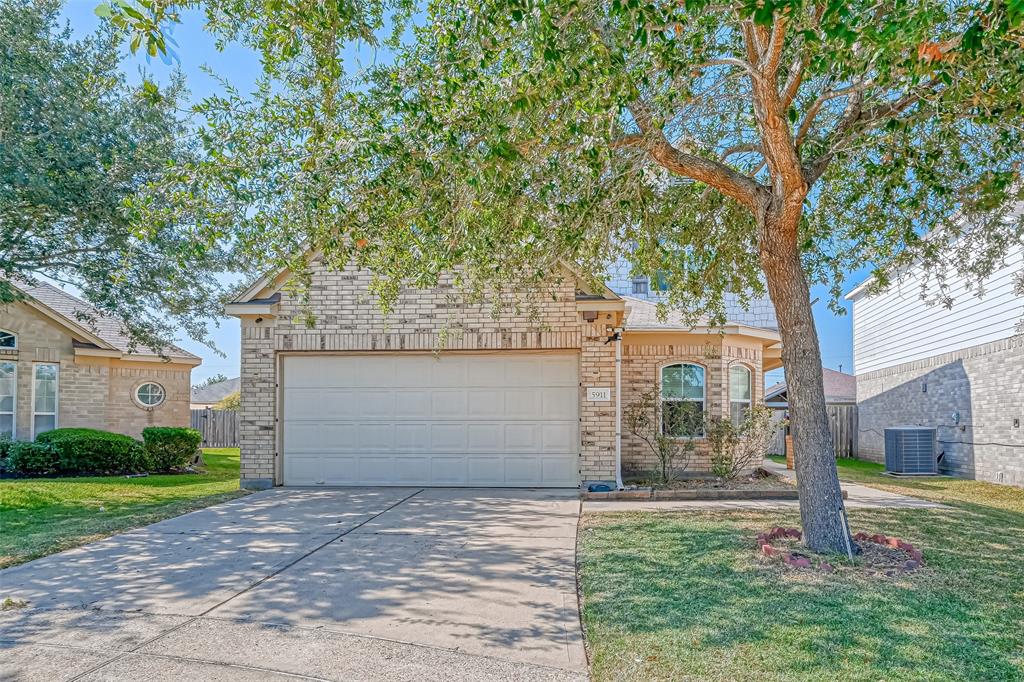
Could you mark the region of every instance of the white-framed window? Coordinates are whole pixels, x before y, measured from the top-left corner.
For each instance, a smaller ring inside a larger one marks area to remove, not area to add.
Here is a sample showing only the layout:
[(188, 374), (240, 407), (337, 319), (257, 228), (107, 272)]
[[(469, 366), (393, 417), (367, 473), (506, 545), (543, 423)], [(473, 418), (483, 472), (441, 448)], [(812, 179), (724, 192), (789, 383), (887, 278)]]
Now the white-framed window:
[(0, 435), (6, 435), (13, 439), (16, 434), (17, 380), (17, 363), (13, 361), (0, 361)]
[(632, 278), (632, 293), (635, 295), (645, 295), (649, 293), (649, 278), (642, 276)]
[(40, 434), (58, 428), (59, 365), (55, 363), (35, 363), (33, 367), (32, 402), (32, 439)]
[(743, 365), (735, 365), (730, 368), (729, 377), (730, 416), (733, 424), (738, 426), (743, 420), (751, 405), (752, 394), (751, 389), (751, 371)]
[(0, 329), (0, 349), (11, 350), (17, 348), (17, 336), (15, 333)]
[(135, 392), (135, 400), (142, 406), (148, 408), (156, 407), (164, 402), (166, 395), (165, 390), (162, 385), (155, 382), (145, 382), (136, 387)]
[(706, 396), (705, 373), (704, 367), (690, 363), (677, 363), (661, 367), (661, 392), (662, 434), (683, 438), (704, 436), (704, 413)]

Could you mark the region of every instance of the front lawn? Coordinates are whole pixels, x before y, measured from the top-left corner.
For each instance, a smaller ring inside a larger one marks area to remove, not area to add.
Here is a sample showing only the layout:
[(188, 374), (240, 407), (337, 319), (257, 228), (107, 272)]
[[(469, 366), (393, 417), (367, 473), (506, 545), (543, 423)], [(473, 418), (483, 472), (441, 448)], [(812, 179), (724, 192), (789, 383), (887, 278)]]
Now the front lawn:
[(883, 577), (788, 569), (758, 558), (753, 537), (775, 525), (798, 525), (796, 512), (647, 513), (589, 514), (583, 518), (579, 554), (583, 615), (594, 679), (813, 680), (1024, 680), (1024, 490), (948, 478), (891, 482), (872, 467), (844, 466), (844, 478), (950, 503), (951, 509), (850, 510), (852, 529), (899, 536), (924, 549), (926, 568), (917, 574)]
[[(841, 480), (926, 499), (937, 502), (969, 508), (979, 505), (986, 508), (997, 508), (1024, 513), (1024, 492), (1019, 488), (945, 476), (931, 477), (896, 477), (883, 475), (884, 466), (876, 463), (840, 457), (837, 461), (837, 468)], [(771, 460), (785, 465), (785, 457), (771, 456)]]
[(13, 565), (87, 543), (117, 533), (195, 510), (245, 494), (239, 490), (239, 450), (235, 448), (204, 449), (206, 472), (201, 474), (155, 475), (139, 478), (103, 477), (15, 479), (0, 480), (0, 568)]

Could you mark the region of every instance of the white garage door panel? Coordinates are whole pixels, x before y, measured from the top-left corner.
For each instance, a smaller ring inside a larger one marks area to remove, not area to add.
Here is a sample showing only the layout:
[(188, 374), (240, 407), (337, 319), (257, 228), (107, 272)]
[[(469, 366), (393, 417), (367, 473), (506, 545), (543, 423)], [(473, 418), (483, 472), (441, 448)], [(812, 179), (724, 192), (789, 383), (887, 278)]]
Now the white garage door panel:
[(578, 480), (579, 423), (578, 418), (578, 361), (575, 354), (506, 354), (469, 355), (287, 356), (283, 359), (284, 477), (287, 485), (372, 485), (577, 486)]

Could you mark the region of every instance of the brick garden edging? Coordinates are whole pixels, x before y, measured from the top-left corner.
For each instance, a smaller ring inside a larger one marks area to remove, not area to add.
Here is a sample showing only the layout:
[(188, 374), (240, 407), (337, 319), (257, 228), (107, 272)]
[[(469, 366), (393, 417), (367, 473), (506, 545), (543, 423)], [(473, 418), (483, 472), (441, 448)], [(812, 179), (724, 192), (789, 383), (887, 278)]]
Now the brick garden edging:
[[(581, 491), (582, 500), (626, 501), (688, 501), (747, 500), (799, 500), (797, 490), (763, 489), (722, 489), (660, 490), (649, 488), (630, 490), (602, 492)], [(843, 498), (847, 499), (847, 492), (843, 491)]]

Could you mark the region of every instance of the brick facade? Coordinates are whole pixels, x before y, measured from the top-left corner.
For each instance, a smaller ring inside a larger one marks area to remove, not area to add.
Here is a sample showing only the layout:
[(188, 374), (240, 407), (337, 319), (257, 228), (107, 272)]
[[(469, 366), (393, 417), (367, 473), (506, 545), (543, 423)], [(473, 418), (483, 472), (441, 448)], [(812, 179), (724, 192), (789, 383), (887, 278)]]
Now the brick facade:
[[(575, 300), (575, 284), (570, 276), (553, 280), (544, 290), (521, 296), (504, 295), (499, 306), (486, 302), (467, 302), (449, 275), (437, 287), (427, 290), (406, 289), (386, 315), (370, 291), (372, 273), (351, 266), (337, 272), (314, 261), (308, 304), (286, 287), (281, 292), (280, 310), (276, 318), (251, 316), (242, 319), (240, 446), (242, 450), (242, 486), (259, 488), (281, 482), (281, 468), (278, 459), (278, 358), (280, 353), (305, 352), (334, 353), (344, 352), (457, 351), (571, 349), (581, 348), (581, 323)], [(581, 468), (592, 470), (604, 465), (591, 464), (589, 451)]]
[[(465, 300), (450, 277), (431, 290), (404, 290), (388, 315), (369, 292), (372, 276), (351, 266), (335, 272), (314, 261), (308, 303), (286, 286), (280, 290), (281, 297), (276, 315), (242, 314), (241, 397), (242, 486), (260, 488), (283, 482), (278, 425), (280, 417), (278, 369), (281, 353), (316, 353), (432, 351), (439, 352), (560, 349), (577, 350), (580, 355), (580, 482), (615, 480), (615, 396), (604, 402), (588, 402), (585, 394), (587, 387), (615, 387), (615, 344), (606, 342), (622, 319), (620, 312), (600, 312), (586, 321), (577, 308), (575, 282), (570, 274), (551, 282), (541, 291), (503, 298), (501, 306)], [(709, 405), (727, 415), (728, 400), (722, 371), (730, 362), (742, 361), (751, 368), (756, 401), (763, 395), (761, 340), (719, 335), (696, 336), (678, 332), (667, 335), (673, 344), (638, 345), (624, 340), (623, 385), (625, 402), (655, 381), (659, 363), (669, 358), (698, 360), (707, 365), (706, 346), (712, 346), (716, 359), (709, 365)], [(650, 460), (627, 438), (623, 440), (623, 460), (628, 469), (650, 468)]]
[[(23, 303), (16, 303), (0, 308), (0, 328), (17, 334), (18, 349), (0, 351), (0, 360), (14, 360), (17, 364), (16, 439), (31, 440), (33, 364), (42, 362), (59, 364), (58, 383), (58, 427), (80, 427), (97, 428), (139, 437), (145, 426), (188, 426), (190, 421), (189, 401), (191, 366), (180, 363), (153, 361), (130, 361), (105, 357), (76, 357), (71, 335), (56, 322)], [(146, 380), (162, 384), (166, 392), (165, 402), (153, 408), (143, 408), (134, 401), (134, 389)]]
[(859, 457), (884, 462), (884, 428), (899, 425), (936, 426), (939, 446), (944, 451), (943, 468), (953, 474), (997, 483), (1024, 486), (1024, 336), (1017, 336), (859, 375), (857, 381)]
[[(731, 336), (678, 334), (670, 341), (666, 335), (646, 341), (642, 335), (628, 336), (623, 351), (622, 390), (624, 407), (637, 401), (643, 393), (658, 385), (660, 371), (663, 366), (676, 363), (692, 363), (705, 367), (706, 409), (707, 414), (728, 418), (730, 410), (727, 374), (732, 365), (741, 364), (751, 371), (752, 397), (755, 404), (763, 401), (762, 349), (757, 343), (748, 343)], [(657, 468), (657, 458), (644, 442), (630, 432), (624, 424), (622, 440), (622, 460), (624, 475), (639, 475)], [(697, 439), (695, 450), (685, 473), (704, 473), (710, 471), (710, 454), (705, 440)]]

